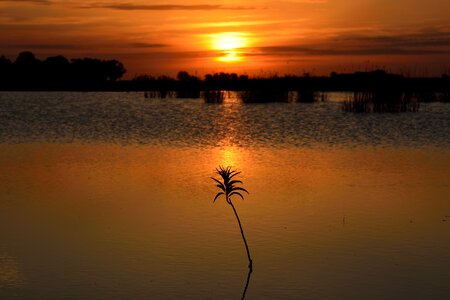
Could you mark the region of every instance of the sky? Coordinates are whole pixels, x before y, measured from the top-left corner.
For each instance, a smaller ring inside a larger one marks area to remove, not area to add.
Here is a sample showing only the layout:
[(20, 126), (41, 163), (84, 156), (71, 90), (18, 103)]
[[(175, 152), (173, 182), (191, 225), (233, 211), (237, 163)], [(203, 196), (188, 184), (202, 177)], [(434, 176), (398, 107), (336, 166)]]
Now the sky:
[(213, 72), (233, 72), (258, 75), (291, 74), (302, 74), (306, 72), (316, 75), (326, 75), (332, 71), (345, 72), (382, 68), (412, 76), (433, 76), (450, 72), (450, 0), (346, 0), (239, 1), (233, 0), (212, 1), (198, 0), (160, 0), (156, 1), (134, 0), (89, 0), (85, 1), (65, 0), (0, 0), (0, 54), (14, 60), (18, 53), (25, 50), (33, 51), (39, 59), (43, 59), (48, 56), (63, 55), (69, 58), (90, 57), (119, 60), (125, 64), (128, 79), (140, 74), (171, 75), (182, 69), (198, 75)]

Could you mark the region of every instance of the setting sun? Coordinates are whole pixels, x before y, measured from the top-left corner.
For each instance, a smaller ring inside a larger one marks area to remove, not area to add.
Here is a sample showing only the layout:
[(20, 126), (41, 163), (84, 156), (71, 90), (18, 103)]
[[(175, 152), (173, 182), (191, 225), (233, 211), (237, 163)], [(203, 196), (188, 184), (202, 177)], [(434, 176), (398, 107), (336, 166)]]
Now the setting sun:
[(230, 32), (226, 32), (228, 33), (221, 33), (214, 35), (213, 40), (213, 48), (217, 50), (232, 50), (238, 48), (243, 48), (247, 46), (247, 40), (246, 36), (242, 33)]
[(220, 56), (216, 58), (218, 61), (229, 62), (236, 62), (242, 60), (242, 49), (248, 47), (248, 39), (247, 34), (242, 33), (238, 32), (226, 32), (212, 35), (212, 48), (215, 50), (220, 51)]

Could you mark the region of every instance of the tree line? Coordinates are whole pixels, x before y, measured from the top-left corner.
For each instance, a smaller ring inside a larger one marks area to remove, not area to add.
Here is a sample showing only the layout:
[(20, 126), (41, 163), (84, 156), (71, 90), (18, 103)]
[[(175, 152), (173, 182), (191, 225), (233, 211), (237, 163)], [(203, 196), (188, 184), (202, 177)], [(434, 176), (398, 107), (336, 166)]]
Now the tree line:
[(124, 66), (119, 60), (104, 60), (92, 58), (79, 58), (70, 60), (61, 55), (48, 57), (44, 60), (40, 60), (31, 52), (25, 51), (20, 53), (14, 61), (9, 60), (4, 56), (0, 56), (0, 87), (20, 90), (25, 89), (60, 89), (95, 88), (105, 84), (115, 82), (121, 78), (127, 72)]
[(313, 76), (307, 73), (300, 75), (289, 75), (264, 77), (242, 74), (221, 72), (205, 75), (201, 77), (191, 74), (186, 71), (179, 71), (176, 77), (165, 76), (155, 76), (147, 74), (139, 75), (130, 80), (122, 79), (127, 70), (119, 60), (105, 60), (93, 58), (78, 58), (70, 60), (61, 55), (49, 57), (40, 61), (32, 52), (26, 51), (20, 53), (14, 61), (0, 55), (0, 90), (67, 90), (118, 91), (156, 91), (164, 93), (171, 91), (177, 91), (189, 97), (197, 94), (201, 91), (215, 91), (222, 90), (272, 92), (291, 91), (302, 91), (302, 93), (311, 93), (315, 91), (375, 91), (382, 90), (420, 92), (444, 92), (449, 93), (450, 78), (446, 73), (439, 77), (430, 78), (408, 77), (403, 75), (390, 73), (384, 70), (376, 70), (364, 72), (344, 73), (331, 72), (329, 76)]

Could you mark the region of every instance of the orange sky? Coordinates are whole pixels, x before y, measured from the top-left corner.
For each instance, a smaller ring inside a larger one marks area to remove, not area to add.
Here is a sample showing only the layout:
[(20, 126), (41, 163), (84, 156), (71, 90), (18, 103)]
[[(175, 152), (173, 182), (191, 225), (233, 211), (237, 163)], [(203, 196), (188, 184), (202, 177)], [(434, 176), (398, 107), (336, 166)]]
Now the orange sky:
[(414, 75), (439, 75), (450, 70), (450, 0), (335, 0), (249, 1), (224, 0), (215, 2), (168, 0), (153, 1), (137, 0), (90, 0), (86, 1), (64, 0), (0, 0), (0, 52), (13, 60), (19, 51), (30, 50), (40, 58), (61, 54), (70, 58), (83, 57), (115, 58), (123, 62), (128, 70), (127, 77), (145, 73), (174, 75), (180, 69), (199, 74), (216, 71), (230, 71), (253, 74), (296, 73), (327, 74), (331, 71), (349, 71), (381, 67)]

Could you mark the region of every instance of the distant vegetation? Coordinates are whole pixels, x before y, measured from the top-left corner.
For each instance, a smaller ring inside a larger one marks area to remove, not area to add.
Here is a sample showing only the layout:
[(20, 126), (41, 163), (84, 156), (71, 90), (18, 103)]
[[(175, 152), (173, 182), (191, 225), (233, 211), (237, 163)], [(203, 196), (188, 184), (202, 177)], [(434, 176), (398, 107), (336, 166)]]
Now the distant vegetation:
[(417, 98), (413, 98), (411, 93), (407, 93), (393, 90), (384, 90), (380, 90), (361, 92), (355, 92), (349, 96), (349, 98), (342, 103), (341, 107), (344, 112), (351, 112), (364, 113), (373, 112), (377, 113), (392, 112), (418, 112), (420, 105)]
[(122, 80), (126, 70), (123, 64), (116, 60), (103, 60), (92, 58), (68, 59), (62, 56), (49, 57), (44, 60), (38, 60), (32, 52), (21, 52), (13, 62), (1, 55), (0, 60), (0, 90), (42, 90), (109, 91), (143, 91), (146, 98), (202, 98), (208, 103), (220, 103), (224, 101), (225, 91), (236, 91), (237, 97), (244, 103), (291, 102), (308, 103), (327, 100), (327, 92), (334, 91), (349, 92), (349, 99), (342, 104), (342, 110), (349, 112), (391, 112), (418, 111), (420, 102), (431, 102), (435, 101), (450, 102), (450, 78), (446, 73), (440, 77), (428, 78), (408, 77), (379, 70), (341, 74), (333, 72), (328, 76), (312, 76), (306, 73), (301, 76), (291, 75), (262, 77), (231, 73), (222, 73), (207, 74), (202, 78), (181, 70), (175, 78), (168, 76), (137, 75), (132, 80)]
[(126, 71), (123, 64), (116, 60), (104, 60), (89, 58), (73, 59), (69, 61), (66, 57), (62, 56), (49, 57), (44, 60), (37, 59), (33, 53), (27, 51), (19, 54), (15, 61), (13, 62), (3, 56), (0, 57), (0, 89), (7, 90), (66, 90), (89, 89), (96, 89), (102, 87), (107, 83), (113, 83), (122, 78)]
[[(181, 98), (202, 98), (208, 103), (222, 103), (224, 98), (224, 91), (235, 91), (238, 98), (244, 103), (296, 102), (303, 103), (309, 103), (327, 101), (328, 91), (341, 91), (348, 92), (348, 99), (341, 104), (342, 111), (347, 112), (367, 113), (372, 112), (378, 113), (415, 112), (419, 111), (420, 102), (430, 102), (435, 101), (450, 102), (450, 79), (446, 74), (439, 78), (408, 78), (401, 75), (391, 74), (383, 70), (377, 70), (369, 72), (358, 72), (350, 74), (341, 74), (333, 73), (328, 77), (312, 77), (307, 74), (300, 76), (290, 76), (263, 78), (256, 77), (250, 78), (244, 75), (223, 73), (207, 74), (203, 80), (186, 72), (179, 72), (177, 78), (144, 76), (134, 78), (130, 83), (136, 91), (145, 88), (159, 91), (149, 92), (145, 95), (164, 98), (166, 96)], [(174, 91), (171, 95), (169, 91)]]

